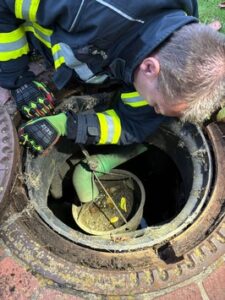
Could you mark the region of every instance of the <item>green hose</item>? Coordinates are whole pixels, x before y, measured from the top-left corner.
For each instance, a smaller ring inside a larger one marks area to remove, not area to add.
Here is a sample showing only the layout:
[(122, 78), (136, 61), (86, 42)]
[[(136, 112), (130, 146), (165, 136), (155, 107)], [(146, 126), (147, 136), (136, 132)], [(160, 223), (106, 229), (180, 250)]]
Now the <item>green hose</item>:
[(100, 177), (106, 173), (109, 173), (112, 169), (129, 160), (146, 151), (147, 147), (141, 144), (136, 145), (119, 147), (117, 152), (112, 153), (108, 154), (101, 154), (90, 156), (91, 157), (80, 162), (75, 169), (73, 175), (73, 184), (78, 196), (79, 200), (84, 203), (92, 201), (98, 197), (99, 193), (98, 189), (93, 179), (93, 171), (95, 172), (96, 176)]

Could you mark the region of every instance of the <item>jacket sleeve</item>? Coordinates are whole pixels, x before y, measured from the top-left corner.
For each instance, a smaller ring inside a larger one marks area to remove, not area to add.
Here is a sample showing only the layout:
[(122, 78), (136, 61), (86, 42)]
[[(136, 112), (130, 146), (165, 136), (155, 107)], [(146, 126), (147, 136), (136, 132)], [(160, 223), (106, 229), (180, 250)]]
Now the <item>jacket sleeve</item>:
[(15, 17), (15, 16), (7, 5), (4, 0), (0, 4), (0, 86), (5, 88), (10, 89), (16, 88), (32, 80), (34, 75), (28, 71), (28, 59), (27, 54), (29, 51), (29, 46), (27, 41), (25, 32), (22, 25), (23, 22)]
[(148, 103), (143, 103), (143, 105), (135, 107), (127, 103), (127, 104), (120, 100), (114, 108), (101, 113), (97, 113), (97, 117), (99, 122), (100, 132), (100, 138), (97, 144), (111, 144), (126, 145), (136, 143), (140, 143), (145, 141), (147, 137), (154, 133), (161, 123), (164, 121), (165, 117), (161, 115), (155, 113), (154, 109), (147, 104)]
[(165, 119), (166, 117), (155, 113), (154, 109), (142, 100), (141, 106), (137, 107), (126, 104), (120, 99), (114, 108), (102, 112), (94, 113), (82, 113), (76, 114), (72, 113), (68, 113), (67, 130), (67, 137), (75, 141), (75, 143), (84, 144), (93, 144), (104, 145), (108, 144), (127, 145), (135, 143), (141, 143), (145, 141), (147, 137), (154, 133), (154, 132)]

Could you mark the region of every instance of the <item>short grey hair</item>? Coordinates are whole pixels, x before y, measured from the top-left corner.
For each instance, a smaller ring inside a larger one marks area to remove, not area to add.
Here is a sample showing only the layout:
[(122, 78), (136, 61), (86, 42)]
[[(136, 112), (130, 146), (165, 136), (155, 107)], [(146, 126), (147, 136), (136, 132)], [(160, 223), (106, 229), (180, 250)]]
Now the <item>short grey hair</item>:
[(225, 36), (206, 25), (193, 23), (194, 24), (186, 25), (177, 31), (160, 47), (156, 53), (160, 63), (159, 84), (159, 88), (163, 94), (166, 101), (175, 101), (179, 99), (186, 101), (188, 106), (183, 115), (182, 120), (197, 123), (201, 123), (205, 120), (210, 118), (211, 114), (219, 108), (220, 108), (224, 101), (225, 91)]

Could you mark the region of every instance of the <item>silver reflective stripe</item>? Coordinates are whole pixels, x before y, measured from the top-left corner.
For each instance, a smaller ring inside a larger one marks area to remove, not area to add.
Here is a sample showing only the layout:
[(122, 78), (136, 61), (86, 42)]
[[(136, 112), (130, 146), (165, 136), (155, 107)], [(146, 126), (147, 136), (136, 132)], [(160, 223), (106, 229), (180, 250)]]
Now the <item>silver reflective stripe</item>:
[(31, 1), (33, 0), (25, 0), (23, 1), (22, 10), (23, 17), (25, 20), (29, 20), (29, 9), (30, 11)]
[(86, 83), (96, 84), (100, 84), (104, 82), (108, 77), (108, 75), (104, 74), (100, 75), (96, 75), (87, 80)]
[(144, 21), (139, 19), (135, 19), (125, 13), (114, 6), (108, 3), (103, 0), (94, 0), (97, 2), (109, 8), (125, 18), (131, 21), (142, 23), (146, 23)]
[(41, 31), (34, 27), (36, 33), (42, 38), (46, 41), (50, 43), (51, 43), (51, 39), (50, 36), (46, 35), (42, 32)]
[(32, 27), (36, 34), (39, 36), (45, 41), (50, 44), (49, 46), (51, 46), (51, 37), (50, 36), (45, 34), (37, 28), (38, 27), (34, 25), (36, 24), (28, 21), (24, 23), (25, 31), (27, 26), (28, 28), (29, 26)]
[(60, 49), (61, 50), (59, 50), (53, 54), (54, 60), (55, 61), (61, 57), (63, 57), (65, 61), (65, 63), (69, 68), (73, 69), (82, 80), (88, 83), (97, 84), (104, 82), (105, 80), (108, 76), (104, 74), (102, 75), (96, 76), (88, 66), (87, 64), (78, 60), (75, 56), (70, 46), (64, 43), (59, 43)]
[(128, 98), (123, 99), (122, 98), (123, 102), (128, 103), (132, 103), (146, 100), (141, 96), (138, 97)]
[(0, 52), (6, 52), (16, 50), (22, 48), (27, 42), (26, 38), (25, 36), (20, 39), (14, 42), (8, 43), (1, 43), (0, 41)]
[(59, 49), (58, 51), (53, 54), (52, 54), (55, 62), (56, 61), (62, 56), (62, 54), (60, 50)]
[(87, 64), (84, 63), (80, 61), (74, 57), (74, 61), (76, 64), (74, 67), (74, 69), (75, 71), (82, 80), (86, 81), (92, 77), (94, 76), (93, 72), (91, 71), (87, 65)]
[(107, 142), (105, 143), (111, 143), (113, 139), (114, 135), (114, 130), (115, 132), (113, 118), (111, 116), (104, 114), (107, 122), (108, 127), (108, 131)]
[(70, 33), (73, 29), (76, 23), (82, 8), (85, 0), (82, 0), (82, 1), (79, 8), (76, 16), (70, 28), (69, 27), (69, 31)]
[(90, 78), (94, 76), (94, 74), (86, 64), (78, 60), (75, 56), (71, 48), (67, 44), (63, 43), (59, 43), (61, 50), (62, 56), (65, 58), (65, 62), (67, 66), (75, 70), (75, 71), (82, 80), (86, 81)]

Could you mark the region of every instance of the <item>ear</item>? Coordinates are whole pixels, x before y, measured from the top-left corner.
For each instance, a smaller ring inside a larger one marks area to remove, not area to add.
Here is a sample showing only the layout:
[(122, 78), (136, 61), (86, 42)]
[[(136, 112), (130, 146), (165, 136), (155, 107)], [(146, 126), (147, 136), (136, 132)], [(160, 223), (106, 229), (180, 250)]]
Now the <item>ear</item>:
[(151, 79), (152, 79), (158, 76), (160, 69), (160, 64), (157, 58), (153, 57), (148, 57), (144, 59), (140, 65), (139, 69), (143, 72), (143, 74)]

